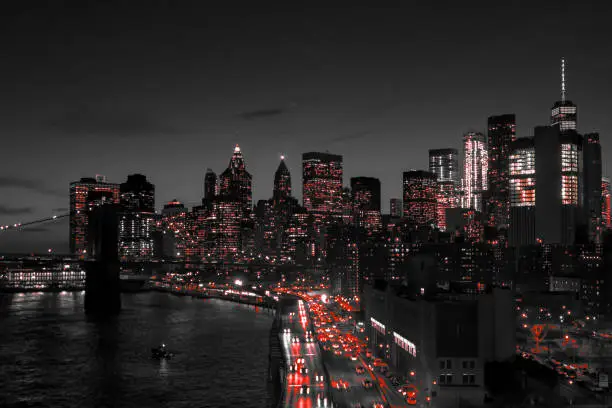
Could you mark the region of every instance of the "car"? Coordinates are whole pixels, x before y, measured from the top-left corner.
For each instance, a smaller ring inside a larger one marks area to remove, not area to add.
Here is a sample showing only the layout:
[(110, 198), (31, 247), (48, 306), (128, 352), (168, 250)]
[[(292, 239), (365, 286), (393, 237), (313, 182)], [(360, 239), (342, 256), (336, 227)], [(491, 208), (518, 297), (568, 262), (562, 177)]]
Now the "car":
[(356, 354), (352, 354), (351, 356), (351, 360), (356, 361), (358, 359), (358, 355)]
[(302, 367), (299, 369), (299, 373), (303, 375), (309, 374), (308, 373), (308, 368), (304, 367)]
[(367, 379), (366, 379), (362, 381), (362, 385), (365, 389), (369, 389), (372, 388), (373, 385), (371, 381)]
[(338, 356), (342, 355), (342, 351), (338, 349), (337, 348), (334, 352), (334, 354)]
[(356, 367), (355, 370), (357, 374), (364, 374), (365, 370), (363, 366), (360, 365)]
[(310, 389), (308, 385), (302, 385), (300, 389), (300, 394), (305, 395), (309, 394), (310, 393)]
[(304, 365), (305, 363), (305, 359), (303, 358), (297, 358), (296, 360), (296, 364), (300, 365)]
[(299, 338), (297, 337), (293, 337), (292, 339), (292, 343), (295, 344), (299, 344), (300, 342)]
[(383, 404), (379, 402), (375, 402), (374, 404), (373, 402), (372, 408), (384, 408), (384, 404)]

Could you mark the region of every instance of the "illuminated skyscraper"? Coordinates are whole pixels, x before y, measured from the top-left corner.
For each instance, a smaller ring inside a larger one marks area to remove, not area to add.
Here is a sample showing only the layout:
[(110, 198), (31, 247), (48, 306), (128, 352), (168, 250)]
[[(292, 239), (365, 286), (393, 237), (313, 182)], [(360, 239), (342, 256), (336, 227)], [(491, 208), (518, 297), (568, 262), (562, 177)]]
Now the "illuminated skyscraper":
[(219, 196), (223, 197), (226, 202), (231, 201), (236, 201), (240, 203), (242, 210), (240, 217), (245, 220), (249, 218), (252, 208), (252, 176), (246, 169), (244, 159), (240, 147), (236, 145), (228, 167), (219, 177)]
[(120, 189), (120, 202), (122, 209), (122, 213), (119, 222), (119, 254), (122, 259), (135, 261), (142, 260), (148, 260), (152, 258), (154, 254), (153, 230), (155, 226), (155, 215), (154, 211), (155, 199), (155, 188), (153, 184), (149, 183), (144, 175), (138, 174), (128, 175), (127, 181), (121, 184)]
[(569, 131), (561, 133), (559, 127), (541, 126), (535, 128), (536, 178), (537, 199), (536, 204), (536, 238), (547, 244), (559, 244), (570, 245), (574, 243), (577, 229), (581, 214), (582, 192), (579, 188), (579, 177), (582, 172), (582, 141), (579, 134)]
[(289, 170), (285, 163), (285, 157), (281, 155), (281, 160), (277, 169), (275, 173), (274, 179), (273, 198), (274, 206), (284, 205), (287, 201), (287, 200), (291, 195), (291, 178)]
[(402, 217), (403, 209), (402, 204), (402, 200), (398, 198), (391, 198), (390, 201), (390, 216), (399, 218)]
[(381, 228), (381, 216), (380, 212), (381, 204), (381, 185), (379, 179), (370, 177), (352, 177), (351, 184), (353, 211), (353, 221), (358, 227), (362, 227), (369, 231), (377, 230)]
[(216, 217), (217, 221), (213, 226), (212, 233), (216, 240), (215, 246), (216, 254), (214, 254), (216, 259), (224, 261), (231, 260), (238, 255), (242, 243), (241, 226), (241, 219), (243, 212), (243, 203), (231, 196), (222, 196), (213, 201), (213, 211)]
[(119, 196), (120, 188), (119, 184), (111, 183), (107, 183), (105, 176), (97, 176), (94, 178), (83, 178), (76, 182), (70, 183), (70, 252), (75, 255), (86, 256), (88, 244), (88, 217), (89, 211), (105, 203), (115, 204), (119, 203)]
[(309, 213), (313, 214), (317, 222), (329, 216), (335, 216), (340, 217), (342, 213), (342, 196), (343, 174), (342, 156), (328, 153), (313, 152), (303, 153), (303, 205)]
[(435, 174), (438, 182), (449, 182), (453, 183), (457, 186), (459, 186), (460, 176), (460, 168), (458, 162), (459, 153), (457, 149), (449, 148), (447, 149), (435, 149), (429, 150), (429, 171)]
[(509, 223), (510, 213), (508, 173), (509, 164), (508, 159), (510, 152), (510, 145), (516, 138), (516, 119), (514, 114), (506, 114), (498, 116), (492, 116), (488, 118), (488, 194), (489, 198), (487, 208), (487, 217), (489, 220), (489, 225), (499, 228), (507, 228)]
[(608, 229), (612, 228), (612, 221), (611, 217), (612, 213), (611, 202), (611, 190), (610, 179), (606, 177), (602, 177), (601, 187), (602, 191), (602, 223), (604, 228)]
[(460, 172), (458, 161), (458, 153), (457, 149), (437, 149), (433, 150), (429, 150), (429, 168), (430, 172), (436, 175), (437, 183), (437, 216), (438, 228), (444, 232), (446, 229), (446, 210), (449, 208), (456, 208), (459, 204), (457, 190), (459, 186)]
[(214, 199), (218, 194), (217, 175), (211, 169), (207, 169), (205, 176), (204, 183), (204, 199), (209, 201)]
[(600, 242), (602, 230), (602, 188), (602, 158), (599, 134), (593, 133), (584, 135), (583, 152), (583, 175), (582, 179), (583, 185), (583, 216), (588, 228), (590, 242)]
[(510, 153), (508, 157), (509, 171), (509, 183), (510, 225), (508, 238), (510, 246), (521, 246), (535, 244), (535, 216), (536, 194), (536, 158), (535, 147), (533, 138), (520, 138), (510, 144)]
[(403, 198), (404, 218), (413, 225), (433, 227), (437, 225), (437, 202), (436, 198), (437, 192), (437, 183), (435, 174), (425, 171), (420, 170), (416, 171), (403, 172)]
[(565, 63), (565, 59), (561, 59), (561, 100), (556, 102), (553, 106), (551, 112), (551, 125), (559, 127), (561, 133), (568, 131), (575, 131), (577, 128), (577, 106), (570, 101), (566, 99), (566, 84)]
[(463, 170), (461, 206), (464, 208), (472, 208), (478, 211), (482, 211), (483, 207), (482, 198), (482, 194), (487, 188), (488, 158), (487, 149), (484, 135), (480, 133), (470, 132), (464, 135), (464, 146), (463, 151), (464, 157)]

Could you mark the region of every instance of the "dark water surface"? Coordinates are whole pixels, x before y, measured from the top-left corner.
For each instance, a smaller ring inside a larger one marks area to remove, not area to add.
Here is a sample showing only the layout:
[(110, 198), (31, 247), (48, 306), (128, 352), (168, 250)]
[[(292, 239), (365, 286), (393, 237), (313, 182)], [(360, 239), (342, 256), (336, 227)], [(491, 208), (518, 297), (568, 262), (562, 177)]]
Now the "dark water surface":
[[(0, 407), (266, 407), (270, 404), (266, 382), (268, 347), (268, 333), (273, 318), (267, 311), (225, 301), (194, 299), (153, 292), (123, 295), (123, 310), (120, 316), (105, 322), (88, 321), (83, 312), (84, 294), (71, 293), (17, 294), (0, 294)], [(178, 355), (165, 363), (151, 359), (150, 349), (163, 342)]]

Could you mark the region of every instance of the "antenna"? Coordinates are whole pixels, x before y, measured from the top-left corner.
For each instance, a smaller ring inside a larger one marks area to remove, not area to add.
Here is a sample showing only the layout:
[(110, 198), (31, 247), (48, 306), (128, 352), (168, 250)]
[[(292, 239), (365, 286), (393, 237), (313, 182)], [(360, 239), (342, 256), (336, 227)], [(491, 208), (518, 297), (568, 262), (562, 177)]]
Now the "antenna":
[(565, 103), (566, 97), (566, 89), (565, 70), (565, 60), (563, 57), (561, 60), (561, 101)]

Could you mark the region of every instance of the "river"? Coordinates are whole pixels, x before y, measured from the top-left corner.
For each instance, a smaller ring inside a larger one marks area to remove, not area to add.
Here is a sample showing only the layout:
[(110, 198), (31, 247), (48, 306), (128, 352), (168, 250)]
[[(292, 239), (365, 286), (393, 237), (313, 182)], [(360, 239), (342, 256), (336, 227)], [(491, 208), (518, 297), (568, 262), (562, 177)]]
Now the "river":
[[(268, 335), (273, 317), (265, 310), (220, 300), (178, 297), (163, 293), (149, 292), (122, 295), (123, 309), (119, 316), (104, 322), (88, 320), (84, 313), (84, 295), (80, 292), (56, 293), (0, 294), (0, 406), (5, 407), (223, 407), (265, 407), (270, 405), (266, 379), (268, 360)], [(168, 362), (153, 360), (149, 349), (163, 342), (177, 355)]]

